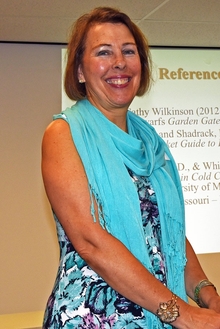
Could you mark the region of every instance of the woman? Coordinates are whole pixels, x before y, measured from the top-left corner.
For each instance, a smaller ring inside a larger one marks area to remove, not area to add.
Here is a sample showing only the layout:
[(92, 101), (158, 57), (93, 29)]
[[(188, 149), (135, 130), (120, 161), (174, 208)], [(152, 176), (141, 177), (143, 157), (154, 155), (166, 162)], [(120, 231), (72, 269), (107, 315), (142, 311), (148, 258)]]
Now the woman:
[[(68, 58), (65, 79), (65, 88), (68, 96), (78, 103), (55, 117), (53, 123), (47, 128), (43, 140), (42, 172), (47, 194), (52, 207), (57, 228), (61, 252), (60, 264), (54, 288), (48, 301), (44, 322), (44, 329), (61, 328), (171, 328), (211, 329), (220, 328), (220, 299), (213, 285), (208, 280), (200, 266), (193, 250), (185, 238), (183, 201), (180, 182), (175, 164), (168, 148), (150, 125), (127, 109), (135, 96), (142, 96), (149, 88), (151, 80), (151, 64), (148, 46), (144, 36), (125, 14), (111, 8), (98, 8), (78, 19), (74, 27), (68, 49)], [(194, 292), (196, 301), (202, 306), (211, 310), (187, 305), (187, 295), (194, 299)]]

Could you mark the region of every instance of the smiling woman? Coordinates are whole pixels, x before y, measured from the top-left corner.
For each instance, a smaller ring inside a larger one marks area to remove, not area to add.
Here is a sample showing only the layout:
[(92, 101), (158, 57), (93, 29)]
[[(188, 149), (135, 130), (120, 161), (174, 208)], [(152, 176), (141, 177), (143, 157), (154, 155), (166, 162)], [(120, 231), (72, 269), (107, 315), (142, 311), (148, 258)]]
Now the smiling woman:
[[(142, 96), (149, 89), (151, 82), (151, 56), (146, 38), (136, 25), (132, 22), (128, 16), (123, 13), (111, 8), (102, 8), (102, 10), (98, 9), (84, 15), (77, 20), (77, 24), (74, 23), (68, 47), (68, 58), (65, 79), (65, 90), (70, 99), (79, 100), (86, 96), (85, 84), (79, 84), (81, 80), (78, 81), (78, 69), (82, 62), (82, 58), (84, 54), (85, 47), (85, 43), (91, 41), (87, 33), (93, 34), (89, 32), (93, 28), (102, 30), (103, 36), (107, 33), (112, 33), (102, 28), (102, 24), (117, 24), (116, 27), (117, 32), (119, 32), (122, 24), (130, 31), (130, 40), (131, 38), (136, 42), (132, 45), (137, 48), (141, 66), (141, 82), (137, 94), (138, 96)], [(108, 45), (107, 40), (103, 38), (104, 42), (103, 46), (107, 46), (111, 47), (111, 44)], [(103, 55), (107, 53), (101, 49), (99, 53)], [(114, 41), (114, 44), (119, 37), (120, 33), (117, 33), (117, 37)], [(123, 45), (126, 46), (126, 41), (123, 39)], [(94, 37), (92, 42), (95, 43)], [(127, 52), (126, 48), (123, 52)]]
[[(134, 38), (129, 30), (124, 24), (103, 23), (92, 26), (88, 32), (85, 44), (85, 49), (81, 64), (79, 65), (78, 72), (79, 80), (85, 84), (87, 97), (91, 104), (97, 107), (106, 117), (125, 130), (126, 129), (125, 114), (131, 102), (136, 95), (140, 85), (141, 71), (141, 66), (140, 59)], [(114, 111), (117, 107), (118, 111)], [(121, 122), (121, 117), (124, 120)]]
[[(101, 7), (79, 18), (74, 26), (68, 49), (68, 55), (65, 79), (65, 89), (68, 96), (77, 101), (75, 105), (56, 115), (44, 134), (42, 149), (42, 171), (45, 187), (53, 212), (57, 228), (60, 247), (60, 263), (55, 284), (48, 301), (43, 324), (43, 329), (94, 328), (143, 328), (147, 329), (172, 328), (172, 323), (177, 328), (212, 329), (220, 328), (220, 299), (214, 287), (208, 280), (199, 264), (195, 254), (185, 236), (185, 228), (182, 189), (175, 162), (166, 144), (147, 122), (128, 110), (134, 97), (143, 95), (149, 88), (151, 81), (151, 63), (148, 45), (146, 40), (141, 32), (128, 16), (115, 9)], [(196, 288), (196, 302), (211, 309), (207, 311), (187, 305), (187, 293), (192, 299)]]

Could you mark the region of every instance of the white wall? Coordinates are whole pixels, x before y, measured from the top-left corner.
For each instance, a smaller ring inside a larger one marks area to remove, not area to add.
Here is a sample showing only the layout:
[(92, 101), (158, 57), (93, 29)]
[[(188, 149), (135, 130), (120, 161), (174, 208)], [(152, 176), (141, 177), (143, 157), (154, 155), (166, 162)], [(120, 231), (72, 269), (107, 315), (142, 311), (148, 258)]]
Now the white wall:
[(0, 288), (0, 314), (35, 311), (43, 309), (54, 280), (58, 258), (58, 251), (54, 226), (50, 210), (44, 191), (41, 175), (40, 161), (41, 157), (41, 140), (45, 128), (51, 120), (52, 114), (60, 112), (61, 104), (61, 47), (50, 45), (0, 44), (0, 147), (1, 151), (0, 164), (1, 171), (0, 180), (0, 257), (1, 261)]

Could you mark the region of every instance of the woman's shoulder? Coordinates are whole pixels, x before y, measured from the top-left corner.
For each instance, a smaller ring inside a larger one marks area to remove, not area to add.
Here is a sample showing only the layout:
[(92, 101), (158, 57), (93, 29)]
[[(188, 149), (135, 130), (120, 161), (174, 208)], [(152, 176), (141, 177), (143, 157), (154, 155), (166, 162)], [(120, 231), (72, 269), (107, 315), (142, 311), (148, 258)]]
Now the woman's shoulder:
[(46, 129), (43, 136), (42, 143), (42, 149), (43, 153), (52, 155), (53, 154), (59, 157), (64, 153), (68, 151), (69, 153), (74, 154), (75, 158), (77, 152), (73, 140), (69, 125), (66, 121), (61, 119), (57, 119), (57, 120), (51, 122)]
[(43, 137), (43, 141), (46, 137), (46, 139), (56, 139), (58, 136), (59, 138), (61, 137), (69, 132), (69, 127), (68, 123), (64, 120), (60, 118), (60, 119), (55, 120), (50, 123), (46, 128)]

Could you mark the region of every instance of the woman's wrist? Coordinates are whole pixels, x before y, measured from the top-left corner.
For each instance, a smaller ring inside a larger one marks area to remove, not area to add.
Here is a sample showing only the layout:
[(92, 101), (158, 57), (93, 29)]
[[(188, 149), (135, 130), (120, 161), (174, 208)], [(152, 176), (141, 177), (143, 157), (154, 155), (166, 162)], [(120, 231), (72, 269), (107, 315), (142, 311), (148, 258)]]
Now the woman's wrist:
[(206, 279), (204, 279), (199, 282), (195, 288), (194, 293), (194, 299), (196, 303), (197, 303), (199, 307), (208, 308), (209, 306), (210, 301), (212, 297), (217, 295), (216, 287), (215, 287), (213, 283)]
[(174, 294), (173, 293), (171, 299), (166, 302), (163, 302), (159, 304), (159, 308), (157, 310), (156, 314), (162, 322), (167, 323), (171, 323), (175, 321), (179, 316), (179, 307), (177, 303), (177, 301), (178, 297)]
[(188, 328), (187, 323), (188, 325), (189, 319), (189, 313), (191, 308), (194, 308), (180, 298), (174, 294), (171, 293), (171, 299), (166, 302), (159, 303), (159, 307), (156, 313), (156, 314), (163, 324), (164, 323), (170, 324), (176, 328), (182, 329), (184, 328)]

